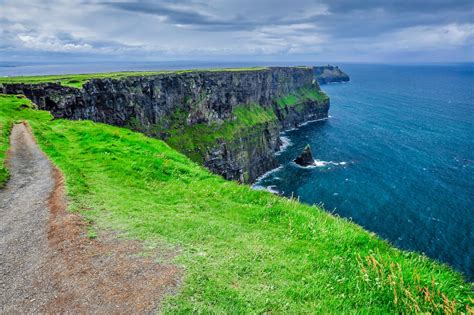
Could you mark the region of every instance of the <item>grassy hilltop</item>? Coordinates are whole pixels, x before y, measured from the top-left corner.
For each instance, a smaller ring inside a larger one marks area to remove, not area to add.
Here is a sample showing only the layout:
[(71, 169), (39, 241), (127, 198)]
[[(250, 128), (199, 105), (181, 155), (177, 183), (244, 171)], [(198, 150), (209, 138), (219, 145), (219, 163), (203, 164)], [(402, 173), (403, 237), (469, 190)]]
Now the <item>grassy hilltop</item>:
[(92, 79), (103, 79), (107, 78), (116, 79), (131, 77), (151, 76), (154, 75), (176, 73), (176, 74), (208, 71), (212, 72), (227, 71), (256, 71), (268, 69), (267, 67), (247, 67), (247, 68), (205, 69), (184, 70), (140, 71), (128, 71), (118, 72), (100, 73), (78, 74), (51, 75), (27, 76), (0, 77), (0, 84), (5, 83), (26, 83), (30, 84), (49, 83), (58, 83), (62, 85), (76, 88), (80, 88), (87, 82)]
[[(397, 250), (373, 234), (346, 220), (331, 215), (314, 206), (310, 206), (221, 179), (171, 148), (166, 143), (129, 130), (89, 121), (54, 120), (48, 112), (35, 110), (27, 99), (14, 96), (0, 96), (0, 165), (2, 165), (8, 145), (8, 138), (12, 123), (25, 120), (29, 122), (41, 147), (65, 175), (70, 211), (78, 211), (98, 229), (113, 229), (123, 232), (126, 237), (143, 240), (150, 246), (166, 246), (179, 249), (179, 254), (172, 262), (185, 267), (185, 276), (179, 293), (164, 302), (164, 313), (204, 312), (209, 313), (342, 313), (357, 310), (362, 313), (405, 313), (416, 312), (449, 313), (469, 312), (473, 308), (472, 289), (458, 273), (421, 255)], [(0, 183), (7, 180), (7, 171), (0, 166)], [(265, 119), (267, 113), (254, 112)], [(292, 99), (281, 101), (291, 103)]]

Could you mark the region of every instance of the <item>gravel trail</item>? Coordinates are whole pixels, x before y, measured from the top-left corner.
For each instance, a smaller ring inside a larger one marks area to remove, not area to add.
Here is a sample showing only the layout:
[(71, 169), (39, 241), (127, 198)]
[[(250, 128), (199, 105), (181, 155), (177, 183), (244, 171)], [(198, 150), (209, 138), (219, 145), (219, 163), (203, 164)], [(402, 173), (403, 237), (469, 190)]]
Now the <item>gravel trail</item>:
[[(111, 314), (154, 313), (159, 310), (160, 302), (165, 295), (176, 293), (182, 274), (182, 269), (170, 263), (176, 253), (176, 249), (144, 250), (140, 242), (119, 239), (114, 233), (99, 231), (97, 239), (91, 239), (86, 236), (88, 225), (79, 215), (67, 211), (62, 174), (50, 162), (37, 145), (28, 125), (24, 123), (13, 126), (7, 163), (11, 177), (5, 188), (0, 191), (0, 314), (49, 313)], [(158, 259), (165, 262), (157, 264)]]
[(43, 254), (48, 248), (47, 236), (48, 214), (49, 214), (48, 199), (54, 187), (54, 181), (51, 164), (39, 149), (30, 134), (28, 128), (25, 124), (18, 124), (13, 127), (11, 134), (11, 147), (7, 164), (10, 171), (11, 177), (5, 189), (0, 190), (0, 213), (1, 217), (0, 224), (0, 267), (0, 299), (1, 311), (16, 310), (10, 306), (20, 306), (34, 299), (38, 292), (32, 292), (33, 282), (37, 277), (45, 258)]

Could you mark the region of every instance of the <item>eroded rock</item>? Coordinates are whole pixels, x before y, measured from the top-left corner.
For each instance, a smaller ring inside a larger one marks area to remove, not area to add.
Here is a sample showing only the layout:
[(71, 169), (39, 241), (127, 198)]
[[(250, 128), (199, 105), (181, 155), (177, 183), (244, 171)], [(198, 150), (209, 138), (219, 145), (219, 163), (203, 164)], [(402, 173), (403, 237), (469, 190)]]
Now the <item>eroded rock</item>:
[(307, 144), (302, 152), (294, 161), (297, 164), (304, 167), (314, 165), (314, 159), (312, 154), (311, 149), (309, 144)]

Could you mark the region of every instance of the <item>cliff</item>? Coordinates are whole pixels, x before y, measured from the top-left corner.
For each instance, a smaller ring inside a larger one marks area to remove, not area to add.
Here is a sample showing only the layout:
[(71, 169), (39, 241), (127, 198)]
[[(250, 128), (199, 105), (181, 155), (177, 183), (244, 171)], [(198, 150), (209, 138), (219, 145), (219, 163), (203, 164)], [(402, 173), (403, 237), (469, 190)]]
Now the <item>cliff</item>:
[(340, 70), (338, 66), (326, 65), (328, 66), (321, 66), (313, 67), (314, 74), (316, 79), (319, 83), (320, 84), (325, 84), (335, 82), (346, 82), (350, 80), (349, 76), (347, 74)]
[(307, 121), (328, 117), (329, 100), (314, 81), (312, 68), (292, 67), (288, 68), (267, 68), (261, 69), (183, 72), (118, 78), (101, 78), (88, 80), (80, 89), (53, 82), (31, 84), (25, 83), (0, 83), (0, 90), (5, 94), (23, 94), (43, 109), (50, 111), (55, 117), (80, 120), (86, 119), (118, 126), (124, 126), (164, 140), (170, 145), (225, 178), (249, 182), (278, 165), (274, 155), (280, 146), (279, 133), (282, 129), (292, 127)]

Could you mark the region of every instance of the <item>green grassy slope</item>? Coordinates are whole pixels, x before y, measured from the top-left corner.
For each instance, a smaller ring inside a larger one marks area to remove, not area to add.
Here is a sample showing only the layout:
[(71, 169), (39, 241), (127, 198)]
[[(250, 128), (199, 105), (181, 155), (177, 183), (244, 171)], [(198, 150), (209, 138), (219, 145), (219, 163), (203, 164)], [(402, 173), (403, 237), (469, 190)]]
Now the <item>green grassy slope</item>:
[[(202, 123), (189, 126), (186, 122), (188, 113), (184, 111), (176, 111), (173, 116), (167, 118), (167, 127), (163, 128), (161, 124), (157, 124), (149, 133), (165, 140), (168, 144), (180, 152), (184, 153), (194, 161), (202, 164), (204, 154), (219, 141), (224, 141), (229, 143), (238, 138), (244, 137), (252, 134), (254, 135), (265, 128), (266, 124), (274, 124), (276, 129), (279, 124), (277, 116), (273, 108), (269, 107), (264, 107), (258, 104), (246, 104), (235, 107), (232, 113), (232, 118), (220, 123), (216, 123), (208, 124)], [(302, 88), (293, 93), (286, 96), (275, 100), (279, 108), (292, 107), (299, 111), (305, 107), (305, 102), (310, 101), (321, 101), (329, 99), (324, 92), (313, 88)], [(130, 123), (129, 127), (134, 130), (140, 130), (139, 124), (134, 125)]]
[(316, 101), (323, 101), (328, 99), (328, 96), (323, 92), (319, 90), (308, 88), (301, 88), (295, 92), (284, 96), (276, 100), (277, 105), (281, 108), (295, 106), (297, 106), (305, 101), (309, 100)]
[(187, 112), (178, 112), (170, 119), (172, 122), (169, 128), (162, 128), (158, 125), (154, 127), (160, 131), (165, 130), (167, 142), (170, 146), (184, 153), (194, 161), (202, 164), (204, 154), (220, 140), (230, 142), (247, 133), (251, 133), (263, 128), (266, 123), (277, 123), (277, 118), (274, 112), (271, 108), (265, 108), (257, 104), (249, 104), (235, 107), (232, 113), (233, 118), (221, 123), (216, 123), (208, 124), (202, 123), (189, 126), (186, 122)]
[(12, 124), (13, 115), (9, 113), (3, 113), (11, 108), (17, 108), (26, 101), (11, 97), (6, 98), (1, 96), (0, 101), (0, 188), (4, 186), (9, 177), (8, 171), (4, 163), (9, 145), (9, 137)]
[(129, 237), (146, 241), (150, 245), (163, 243), (180, 248), (180, 253), (174, 262), (185, 267), (185, 276), (180, 292), (164, 302), (164, 312), (246, 313), (257, 312), (289, 313), (346, 312), (357, 310), (362, 313), (390, 313), (428, 311), (436, 313), (465, 311), (469, 306), (469, 285), (464, 282), (459, 274), (418, 254), (399, 251), (370, 233), (347, 221), (330, 215), (319, 209), (230, 182), (213, 175), (161, 141), (128, 130), (88, 121), (53, 120), (47, 112), (33, 110), (20, 105), (30, 103), (25, 99), (17, 99), (13, 96), (0, 96), (0, 114), (3, 143), (7, 133), (6, 129), (12, 121), (28, 120), (41, 147), (64, 173), (71, 210), (79, 211), (101, 228), (110, 228), (122, 231)]
[(6, 77), (0, 77), (0, 83), (26, 83), (30, 84), (41, 83), (47, 83), (56, 82), (62, 85), (71, 87), (80, 88), (88, 81), (92, 79), (107, 78), (118, 79), (128, 77), (134, 77), (155, 75), (169, 73), (181, 73), (205, 71), (210, 71), (214, 72), (223, 71), (254, 71), (268, 69), (265, 67), (251, 67), (247, 68), (239, 68), (217, 69), (207, 69), (185, 70), (161, 71), (133, 71), (117, 72), (103, 73), (81, 74), (52, 75), (40, 76), (28, 76)]

